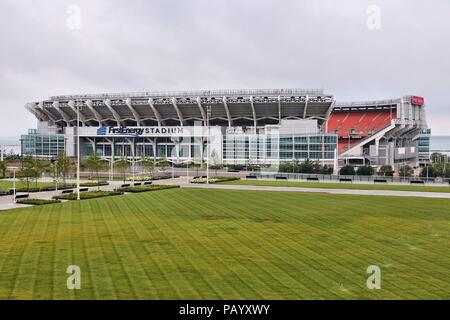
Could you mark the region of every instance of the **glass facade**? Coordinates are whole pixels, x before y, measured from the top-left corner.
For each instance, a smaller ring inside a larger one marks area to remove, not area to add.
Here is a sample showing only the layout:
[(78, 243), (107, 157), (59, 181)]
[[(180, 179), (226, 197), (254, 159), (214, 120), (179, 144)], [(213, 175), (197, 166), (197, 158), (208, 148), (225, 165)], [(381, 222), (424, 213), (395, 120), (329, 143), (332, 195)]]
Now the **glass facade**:
[(233, 161), (249, 161), (264, 162), (264, 160), (299, 161), (308, 159), (317, 160), (333, 160), (335, 156), (335, 150), (337, 147), (337, 136), (333, 135), (225, 135), (223, 143), (223, 156), (224, 160)]
[(122, 138), (118, 137), (112, 138), (104, 138), (96, 137), (88, 140), (83, 138), (81, 142), (82, 157), (87, 157), (91, 155), (93, 151), (93, 145), (95, 145), (96, 154), (100, 157), (110, 158), (113, 152), (116, 159), (121, 158), (130, 158), (134, 157), (139, 158), (145, 155), (147, 157), (166, 158), (173, 161), (177, 160), (182, 161), (190, 160), (201, 158), (202, 141), (197, 138), (179, 138), (181, 139), (165, 138), (150, 139), (142, 138)]
[[(307, 135), (295, 134), (280, 134), (228, 134), (217, 136), (218, 140), (212, 139), (214, 148), (221, 151), (221, 158), (224, 163), (253, 163), (268, 164), (281, 161), (303, 161), (307, 159), (316, 160), (326, 160), (333, 161), (335, 157), (335, 151), (337, 147), (337, 136), (332, 134), (311, 134)], [(206, 139), (201, 137), (165, 138), (145, 138), (137, 137), (123, 138), (119, 137), (109, 138), (95, 137), (97, 138), (82, 139), (81, 148), (83, 157), (87, 157), (92, 154), (94, 147), (97, 155), (108, 159), (113, 153), (116, 158), (139, 158), (144, 155), (149, 157), (164, 158), (176, 162), (200, 162), (203, 155), (205, 161), (207, 156), (206, 147)]]
[(46, 159), (56, 158), (61, 152), (65, 152), (65, 135), (44, 135), (38, 134), (36, 129), (29, 130), (27, 135), (21, 135), (21, 149), (22, 155), (30, 155), (39, 158), (48, 158)]
[(431, 133), (431, 129), (426, 129), (422, 131), (422, 133), (416, 138), (418, 148), (418, 152), (423, 153), (429, 153), (430, 151), (430, 145)]

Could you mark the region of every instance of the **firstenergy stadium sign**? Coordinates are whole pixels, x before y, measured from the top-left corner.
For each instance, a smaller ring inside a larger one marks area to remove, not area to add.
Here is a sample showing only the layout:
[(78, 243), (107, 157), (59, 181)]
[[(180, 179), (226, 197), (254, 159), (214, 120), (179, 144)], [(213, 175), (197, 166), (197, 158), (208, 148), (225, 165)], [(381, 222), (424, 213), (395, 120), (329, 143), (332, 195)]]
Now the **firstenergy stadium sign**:
[(180, 127), (102, 127), (97, 129), (97, 136), (132, 136), (136, 137), (155, 136), (178, 136), (185, 135), (190, 133), (186, 128)]
[(97, 136), (159, 136), (182, 135), (186, 132), (183, 127), (102, 127), (97, 130)]

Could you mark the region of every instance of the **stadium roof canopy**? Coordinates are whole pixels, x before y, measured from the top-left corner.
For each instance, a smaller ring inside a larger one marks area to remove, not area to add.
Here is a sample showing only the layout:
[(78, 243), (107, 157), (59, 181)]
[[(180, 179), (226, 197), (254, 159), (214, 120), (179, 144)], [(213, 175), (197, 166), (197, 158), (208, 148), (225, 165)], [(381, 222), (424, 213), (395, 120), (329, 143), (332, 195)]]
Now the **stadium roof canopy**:
[(263, 126), (269, 124), (277, 124), (283, 119), (317, 119), (321, 123), (325, 122), (333, 109), (335, 102), (335, 96), (324, 93), (322, 89), (255, 89), (253, 90), (216, 90), (147, 92), (53, 96), (47, 100), (39, 102), (27, 103), (26, 108), (36, 116), (39, 121), (47, 121), (63, 127), (76, 125), (77, 117), (77, 108), (80, 107), (80, 120), (84, 126), (191, 126), (197, 121), (207, 122), (207, 107), (211, 106), (210, 124), (224, 126)]

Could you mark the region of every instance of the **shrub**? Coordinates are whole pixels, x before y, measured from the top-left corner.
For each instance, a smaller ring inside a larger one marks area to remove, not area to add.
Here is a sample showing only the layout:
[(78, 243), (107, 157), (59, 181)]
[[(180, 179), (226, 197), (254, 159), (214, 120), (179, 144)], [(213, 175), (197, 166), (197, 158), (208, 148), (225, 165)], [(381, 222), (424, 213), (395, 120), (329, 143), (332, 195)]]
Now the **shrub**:
[(30, 205), (40, 206), (42, 205), (46, 205), (60, 203), (62, 202), (59, 200), (55, 200), (37, 199), (23, 199), (21, 200), (17, 200), (18, 205), (19, 204)]
[(384, 165), (379, 169), (378, 174), (380, 176), (392, 176), (394, 175), (394, 171), (391, 165)]
[(366, 165), (367, 166), (362, 166), (358, 168), (357, 173), (357, 175), (362, 176), (372, 176), (374, 174), (374, 170), (372, 166)]
[(152, 179), (152, 177), (148, 176), (138, 176), (134, 177), (131, 177), (126, 180), (132, 182), (137, 181), (141, 181), (145, 182), (153, 180)]
[[(240, 178), (234, 177), (218, 177), (216, 178), (211, 178), (209, 179), (209, 183), (212, 184), (226, 182), (240, 180)], [(191, 183), (198, 184), (206, 184), (208, 180), (205, 178), (199, 178), (191, 180)]]
[(243, 171), (245, 168), (245, 166), (243, 165), (228, 165), (228, 169), (240, 171)]
[(151, 186), (143, 186), (129, 187), (117, 189), (117, 191), (127, 193), (139, 193), (155, 191), (170, 189), (179, 188), (181, 187), (177, 185), (153, 185)]
[[(406, 165), (399, 168), (399, 176), (402, 177), (412, 177), (414, 173), (414, 171), (410, 166)], [(433, 171), (432, 174), (428, 176), (431, 177), (436, 177), (435, 173)], [(426, 176), (426, 172), (422, 171), (425, 175), (422, 177), (426, 177)], [(425, 167), (424, 169), (426, 169)]]
[(41, 191), (41, 188), (29, 187), (31, 188), (19, 188), (15, 191), (18, 193), (36, 193)]
[(343, 167), (340, 170), (339, 174), (342, 175), (353, 175), (351, 176), (355, 175), (355, 170), (353, 166), (347, 165)]
[(100, 181), (99, 183), (95, 182), (91, 182), (85, 183), (80, 184), (80, 187), (91, 187), (104, 186), (108, 186), (109, 184), (108, 182), (104, 181)]
[[(155, 181), (160, 180), (165, 180), (172, 179), (172, 176), (171, 175), (167, 175), (165, 176), (159, 176), (153, 177), (152, 181), (153, 180)], [(174, 178), (178, 178), (181, 176), (174, 176)]]
[[(124, 192), (116, 191), (95, 191), (93, 192), (86, 192), (80, 193), (80, 198), (81, 200), (97, 198), (111, 196), (122, 195), (123, 193)], [(74, 193), (73, 194), (61, 195), (53, 197), (54, 199), (61, 200), (77, 200), (77, 195), (78, 194)]]

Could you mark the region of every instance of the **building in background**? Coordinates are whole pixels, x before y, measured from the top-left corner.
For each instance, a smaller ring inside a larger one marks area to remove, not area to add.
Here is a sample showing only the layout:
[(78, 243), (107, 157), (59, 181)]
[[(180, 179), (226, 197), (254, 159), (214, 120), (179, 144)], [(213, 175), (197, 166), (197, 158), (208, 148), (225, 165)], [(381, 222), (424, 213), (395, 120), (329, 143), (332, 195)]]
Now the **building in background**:
[[(143, 155), (158, 158), (166, 158), (173, 163), (181, 163), (205, 161), (214, 154), (214, 160), (226, 164), (254, 164), (276, 165), (281, 162), (311, 159), (336, 167), (338, 158), (341, 163), (381, 165), (390, 164), (394, 166), (405, 163), (415, 166), (420, 162), (417, 143), (413, 138), (426, 127), (424, 98), (412, 96), (391, 100), (357, 103), (336, 103), (335, 96), (316, 89), (272, 89), (268, 90), (235, 90), (133, 93), (66, 96), (51, 97), (45, 101), (29, 103), (25, 107), (35, 115), (38, 121), (38, 131), (22, 138), (23, 150), (40, 157), (53, 157), (56, 148), (27, 147), (34, 138), (40, 136), (59, 145), (64, 140), (64, 150), (69, 156), (76, 157), (77, 127), (77, 110), (79, 110), (80, 144), (81, 156), (86, 157), (94, 153), (108, 161), (124, 158), (134, 161)], [(207, 150), (209, 140), (209, 157)]]
[(21, 142), (21, 154), (25, 156), (31, 156), (48, 160), (56, 159), (60, 153), (66, 151), (66, 138), (64, 134), (60, 133), (62, 131), (54, 126), (50, 126), (43, 122), (38, 122), (38, 129), (29, 129), (27, 135), (22, 135), (20, 140)]
[(420, 167), (424, 167), (430, 163), (431, 147), (431, 129), (423, 129), (413, 140), (416, 142), (418, 149), (419, 165)]

